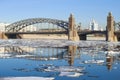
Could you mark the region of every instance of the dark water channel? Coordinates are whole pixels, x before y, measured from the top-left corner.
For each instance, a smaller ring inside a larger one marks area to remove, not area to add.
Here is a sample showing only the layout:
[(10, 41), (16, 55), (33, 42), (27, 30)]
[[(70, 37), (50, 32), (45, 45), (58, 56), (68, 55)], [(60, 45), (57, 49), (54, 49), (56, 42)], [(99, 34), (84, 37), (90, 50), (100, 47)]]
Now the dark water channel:
[(0, 47), (0, 77), (27, 77), (31, 76), (44, 77), (54, 77), (55, 79), (56, 80), (119, 80), (120, 78), (120, 54), (117, 50), (116, 52), (112, 51), (104, 51), (100, 49), (82, 48), (74, 46), (58, 47), (38, 47), (16, 46), (9, 46), (5, 47)]

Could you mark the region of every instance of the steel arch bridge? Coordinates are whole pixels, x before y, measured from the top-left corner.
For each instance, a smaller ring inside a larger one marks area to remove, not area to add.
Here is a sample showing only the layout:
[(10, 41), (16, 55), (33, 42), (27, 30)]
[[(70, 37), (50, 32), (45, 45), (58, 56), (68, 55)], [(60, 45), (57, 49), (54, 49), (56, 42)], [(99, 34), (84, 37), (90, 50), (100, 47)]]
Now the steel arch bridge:
[(66, 21), (54, 19), (46, 18), (29, 18), (31, 19), (27, 19), (16, 22), (9, 25), (5, 27), (5, 31), (8, 32), (17, 32), (26, 27), (30, 25), (31, 25), (39, 23), (50, 23), (54, 25), (56, 25), (66, 30), (67, 32), (69, 24), (67, 21)]
[(120, 31), (120, 22), (114, 22), (114, 26), (116, 31)]

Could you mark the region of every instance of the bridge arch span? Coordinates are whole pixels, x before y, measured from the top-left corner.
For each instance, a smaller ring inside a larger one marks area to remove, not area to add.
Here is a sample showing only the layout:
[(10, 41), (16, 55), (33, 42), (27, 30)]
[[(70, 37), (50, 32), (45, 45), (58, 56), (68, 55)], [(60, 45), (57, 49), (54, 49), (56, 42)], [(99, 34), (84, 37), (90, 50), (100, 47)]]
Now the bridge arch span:
[(115, 31), (119, 31), (120, 29), (120, 22), (116, 22), (118, 23), (114, 22)]
[(19, 21), (18, 21), (9, 25), (5, 27), (5, 31), (8, 32), (17, 32), (26, 27), (30, 25), (36, 24), (39, 23), (50, 23), (58, 26), (66, 30), (68, 30), (69, 23), (66, 21), (54, 19), (46, 18), (29, 18), (31, 19), (27, 19)]

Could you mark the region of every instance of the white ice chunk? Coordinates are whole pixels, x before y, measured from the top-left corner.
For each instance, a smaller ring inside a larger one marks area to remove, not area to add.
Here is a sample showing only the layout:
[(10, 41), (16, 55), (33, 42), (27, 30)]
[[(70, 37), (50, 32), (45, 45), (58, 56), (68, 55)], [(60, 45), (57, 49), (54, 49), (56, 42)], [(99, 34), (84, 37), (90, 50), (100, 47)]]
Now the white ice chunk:
[(89, 64), (90, 63), (97, 64), (104, 63), (104, 60), (86, 60), (88, 61), (84, 61), (84, 63)]
[(64, 76), (71, 77), (78, 77), (84, 74), (81, 73), (73, 72), (62, 72), (58, 75), (60, 76)]
[(111, 56), (115, 55), (120, 54), (120, 52), (114, 51), (107, 51), (107, 55), (111, 55), (109, 56), (113, 55)]

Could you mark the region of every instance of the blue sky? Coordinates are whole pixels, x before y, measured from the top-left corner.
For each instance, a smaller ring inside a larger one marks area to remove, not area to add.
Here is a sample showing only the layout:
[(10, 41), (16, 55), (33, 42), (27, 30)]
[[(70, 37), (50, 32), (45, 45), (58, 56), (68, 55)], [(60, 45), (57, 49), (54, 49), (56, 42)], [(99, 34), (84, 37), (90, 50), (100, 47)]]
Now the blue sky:
[(120, 0), (0, 0), (0, 22), (4, 22), (11, 23), (24, 19), (29, 18), (34, 18), (39, 17), (57, 19), (64, 20), (68, 20), (68, 18), (71, 12), (73, 14), (76, 20), (76, 24), (77, 23), (81, 22), (83, 27), (88, 27), (91, 20), (93, 18), (98, 22), (100, 26), (105, 27), (106, 25), (106, 18), (109, 12), (111, 11), (114, 17), (115, 17), (115, 21), (120, 21), (120, 10), (119, 8)]

